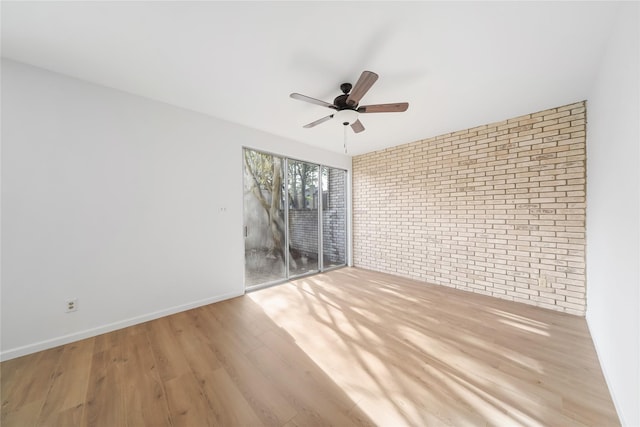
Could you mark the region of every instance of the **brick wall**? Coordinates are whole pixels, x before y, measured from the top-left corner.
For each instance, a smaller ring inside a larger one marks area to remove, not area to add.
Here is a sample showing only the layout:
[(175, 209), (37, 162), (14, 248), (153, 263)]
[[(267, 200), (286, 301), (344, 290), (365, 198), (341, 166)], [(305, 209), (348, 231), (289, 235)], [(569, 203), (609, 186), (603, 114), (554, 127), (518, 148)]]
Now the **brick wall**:
[(353, 216), (354, 262), (356, 266), (580, 315), (585, 314), (585, 156), (586, 114), (584, 101), (573, 104), (353, 157)]

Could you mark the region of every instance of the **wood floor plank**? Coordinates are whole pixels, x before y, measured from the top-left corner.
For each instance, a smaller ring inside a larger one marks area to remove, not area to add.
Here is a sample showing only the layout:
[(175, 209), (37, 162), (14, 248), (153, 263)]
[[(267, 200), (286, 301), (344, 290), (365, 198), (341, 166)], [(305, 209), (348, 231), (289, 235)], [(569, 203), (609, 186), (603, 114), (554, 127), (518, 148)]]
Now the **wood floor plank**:
[[(93, 354), (92, 365), (82, 425), (101, 426), (107, 427), (118, 425), (127, 425), (126, 416), (125, 397), (121, 390), (121, 385), (124, 379), (121, 367), (123, 356), (121, 345), (115, 345), (111, 348)], [(96, 337), (96, 346), (102, 341), (101, 337)]]
[(125, 413), (128, 426), (171, 426), (171, 421), (165, 389), (157, 368), (157, 364), (145, 329), (139, 333), (132, 335), (125, 341), (123, 351), (126, 356), (126, 361), (122, 366), (122, 391), (126, 409)]
[(262, 345), (262, 343), (258, 337), (257, 329), (254, 329), (253, 324), (250, 320), (240, 318), (235, 311), (235, 303), (228, 301), (224, 301), (214, 310), (208, 311), (209, 315), (214, 317), (217, 322), (223, 330), (230, 330), (234, 331), (233, 335), (235, 340), (238, 341), (243, 352), (248, 352)]
[(149, 341), (155, 357), (159, 374), (163, 381), (167, 381), (174, 378), (180, 377), (188, 373), (191, 373), (191, 369), (178, 340), (172, 328), (169, 317), (164, 317), (147, 323), (146, 326)]
[(78, 426), (82, 425), (82, 420), (84, 413), (84, 405), (78, 405), (78, 406), (55, 412), (49, 416), (46, 420), (42, 421), (42, 416), (35, 425), (40, 426)]
[[(5, 426), (27, 427), (36, 426), (38, 425), (38, 419), (43, 404), (43, 400), (35, 400), (20, 406), (10, 411), (3, 412), (3, 416), (0, 425)], [(54, 423), (57, 420), (53, 420)]]
[(39, 424), (45, 424), (47, 420), (52, 419), (60, 414), (62, 420), (78, 420), (82, 418), (91, 369), (95, 339), (91, 338), (66, 345), (60, 357), (60, 361), (55, 368), (53, 380), (43, 405), (39, 419)]
[(236, 386), (235, 382), (231, 379), (224, 368), (220, 368), (215, 371), (207, 373), (202, 381), (203, 390), (215, 415), (217, 425), (228, 426), (262, 426), (264, 425), (240, 392)]
[[(280, 426), (293, 417), (296, 412), (273, 386), (249, 360), (245, 355), (246, 348), (241, 341), (237, 340), (232, 332), (224, 329), (206, 306), (186, 313), (191, 317), (194, 333), (199, 334), (200, 339), (208, 345), (218, 363), (225, 368), (226, 372), (230, 376), (245, 399), (249, 402), (255, 413), (264, 425), (271, 426)], [(262, 312), (262, 318), (258, 321), (263, 324), (269, 324), (270, 320)], [(256, 304), (247, 299), (245, 304)]]
[(189, 313), (180, 313), (170, 316), (169, 321), (173, 329), (177, 341), (180, 346), (190, 368), (198, 380), (202, 380), (205, 375), (218, 369), (220, 364), (208, 343), (207, 339), (196, 325)]
[(37, 420), (54, 378), (56, 370), (65, 347), (58, 347), (53, 349), (43, 351), (34, 355), (25, 356), (19, 360), (9, 364), (8, 368), (2, 377), (3, 400), (2, 407), (2, 423), (6, 425), (5, 418), (15, 411), (20, 412), (20, 419), (27, 416), (21, 408), (29, 405)]
[(31, 367), (35, 365), (41, 356), (39, 352), (3, 362), (0, 365), (0, 379), (2, 387), (0, 387), (0, 393), (2, 405), (2, 420), (10, 412), (21, 406), (25, 405), (24, 401), (19, 400), (25, 397), (26, 384), (28, 384), (26, 380), (28, 374), (30, 373)]
[(165, 382), (168, 403), (172, 424), (179, 427), (182, 426), (188, 427), (195, 426), (211, 426), (218, 425), (216, 421), (216, 416), (209, 403), (198, 381), (190, 372), (171, 379)]
[[(366, 415), (356, 416), (351, 411), (355, 405), (337, 386), (323, 376), (322, 372), (306, 361), (299, 351), (286, 355), (278, 350), (273, 350), (265, 345), (248, 354), (249, 358), (274, 385), (278, 390), (296, 410), (298, 422), (308, 426), (323, 425), (349, 426), (364, 425), (371, 425)], [(296, 358), (296, 362), (291, 361)]]

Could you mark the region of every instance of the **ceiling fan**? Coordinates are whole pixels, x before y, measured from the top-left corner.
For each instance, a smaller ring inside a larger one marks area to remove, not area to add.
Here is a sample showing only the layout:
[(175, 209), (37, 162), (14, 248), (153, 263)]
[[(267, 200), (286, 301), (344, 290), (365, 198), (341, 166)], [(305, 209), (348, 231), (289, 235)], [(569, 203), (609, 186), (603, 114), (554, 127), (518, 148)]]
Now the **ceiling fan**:
[(379, 77), (376, 73), (369, 71), (363, 71), (360, 77), (354, 87), (349, 83), (344, 83), (339, 86), (343, 93), (334, 99), (333, 104), (297, 93), (291, 93), (290, 97), (294, 99), (311, 103), (326, 107), (337, 111), (302, 127), (307, 128), (311, 128), (327, 121), (335, 117), (345, 126), (350, 125), (352, 129), (356, 134), (366, 130), (358, 117), (360, 113), (404, 112), (408, 109), (408, 102), (370, 105), (359, 106), (358, 105), (363, 96), (366, 94)]

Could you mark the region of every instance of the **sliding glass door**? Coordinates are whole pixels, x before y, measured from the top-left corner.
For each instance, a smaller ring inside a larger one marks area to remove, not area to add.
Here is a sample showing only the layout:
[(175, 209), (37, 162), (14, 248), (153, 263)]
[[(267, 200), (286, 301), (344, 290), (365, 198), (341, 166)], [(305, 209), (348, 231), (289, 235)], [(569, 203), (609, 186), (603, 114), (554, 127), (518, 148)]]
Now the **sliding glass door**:
[(243, 155), (244, 169), (244, 225), (245, 247), (245, 288), (254, 288), (279, 282), (295, 277), (346, 265), (347, 242), (346, 223), (347, 216), (346, 185), (346, 171), (302, 161), (293, 160), (245, 148)]
[(284, 159), (273, 155), (245, 149), (243, 154), (244, 158), (244, 227), (245, 253), (245, 287), (281, 281), (287, 278), (286, 258), (285, 195), (283, 191), (284, 179)]

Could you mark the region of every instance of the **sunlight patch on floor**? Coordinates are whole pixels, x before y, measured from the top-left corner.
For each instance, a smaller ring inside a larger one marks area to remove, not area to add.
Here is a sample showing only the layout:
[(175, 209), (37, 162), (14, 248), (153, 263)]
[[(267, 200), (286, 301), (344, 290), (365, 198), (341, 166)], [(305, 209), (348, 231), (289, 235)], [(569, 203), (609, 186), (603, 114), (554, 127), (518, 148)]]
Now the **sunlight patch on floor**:
[[(354, 402), (356, 408), (380, 425), (514, 425), (537, 426), (558, 423), (575, 425), (576, 417), (564, 407), (563, 392), (569, 387), (573, 396), (583, 396), (575, 406), (587, 410), (583, 400), (590, 396), (591, 386), (579, 391), (573, 387), (590, 362), (572, 343), (588, 348), (589, 341), (582, 342), (580, 325), (567, 316), (510, 305), (514, 302), (477, 300), (483, 296), (455, 294), (455, 290), (439, 288), (425, 289), (414, 283), (392, 284), (385, 280), (369, 277), (375, 274), (345, 269), (323, 275), (312, 276), (248, 295), (297, 347)], [(571, 355), (576, 363), (567, 363), (564, 355)], [(368, 279), (351, 280), (363, 276)]]
[[(487, 379), (472, 385), (454, 373), (467, 370), (486, 371), (487, 367), (475, 362), (471, 356), (456, 346), (431, 337), (398, 320), (397, 324), (387, 326), (396, 329), (397, 348), (389, 347), (372, 328), (381, 319), (363, 307), (341, 307), (335, 303), (326, 304), (326, 296), (314, 289), (314, 284), (300, 281), (297, 287), (290, 285), (286, 293), (278, 292), (271, 295), (268, 290), (250, 294), (250, 298), (260, 305), (269, 317), (294, 339), (296, 345), (306, 353), (364, 412), (383, 425), (401, 425), (476, 424), (484, 418), (497, 421), (501, 424), (513, 424), (515, 420), (522, 425), (540, 425), (524, 414), (506, 406), (497, 399), (482, 391), (482, 387), (496, 385)], [(463, 400), (470, 411), (453, 414), (433, 394), (431, 389), (438, 386), (438, 394), (449, 393), (452, 402)], [(507, 355), (519, 363), (534, 365), (535, 361), (521, 355)], [(490, 351), (488, 343), (475, 341), (478, 351)], [(401, 363), (389, 365), (388, 360), (401, 360), (407, 358), (409, 369)], [(299, 318), (309, 318), (309, 323), (299, 323)], [(344, 313), (345, 308), (351, 311), (350, 317)], [(353, 315), (362, 317), (357, 322)]]
[(551, 336), (548, 332), (537, 327), (514, 321), (505, 319), (499, 319), (498, 321), (502, 323), (519, 329), (524, 331), (533, 333), (547, 337)]

